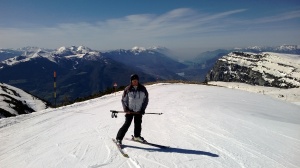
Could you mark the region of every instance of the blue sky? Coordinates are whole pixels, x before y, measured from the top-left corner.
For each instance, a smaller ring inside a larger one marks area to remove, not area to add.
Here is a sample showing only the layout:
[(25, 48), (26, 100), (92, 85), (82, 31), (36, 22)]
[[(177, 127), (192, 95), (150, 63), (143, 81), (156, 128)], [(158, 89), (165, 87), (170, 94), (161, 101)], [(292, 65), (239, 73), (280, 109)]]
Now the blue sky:
[(104, 50), (121, 48), (128, 49), (137, 46), (149, 47), (154, 46), (164, 46), (171, 49), (192, 51), (193, 50), (202, 51), (223, 48), (254, 46), (258, 45), (273, 46), (284, 44), (293, 44), (300, 45), (300, 0), (294, 0), (213, 0), (109, 0), (0, 0), (0, 48), (15, 48), (27, 46), (35, 46), (47, 48), (57, 48), (61, 46), (84, 45), (94, 49)]

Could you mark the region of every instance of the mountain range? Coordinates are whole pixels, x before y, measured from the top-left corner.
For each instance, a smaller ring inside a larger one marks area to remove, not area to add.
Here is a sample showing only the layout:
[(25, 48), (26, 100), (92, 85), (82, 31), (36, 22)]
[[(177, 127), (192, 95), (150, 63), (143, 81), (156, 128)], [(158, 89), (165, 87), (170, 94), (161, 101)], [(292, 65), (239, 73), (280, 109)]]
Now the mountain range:
[(184, 80), (201, 82), (205, 80), (207, 75), (220, 58), (232, 52), (242, 52), (261, 53), (266, 51), (271, 52), (296, 54), (300, 54), (300, 51), (296, 45), (283, 45), (276, 47), (254, 47), (227, 49), (221, 49), (213, 51), (208, 51), (200, 54), (193, 59), (184, 62), (178, 61), (172, 57), (171, 53), (166, 47), (152, 47), (150, 48), (136, 47), (127, 50), (123, 49), (104, 51), (93, 50), (84, 46), (61, 47), (57, 49), (47, 49), (35, 47), (27, 47), (16, 49), (0, 49), (0, 82), (6, 83), (24, 90), (53, 104), (54, 100), (53, 94), (54, 90), (53, 85), (54, 81), (53, 74), (55, 70), (57, 76), (56, 80), (57, 90), (57, 102), (61, 103), (67, 101), (71, 101), (83, 97), (98, 93), (113, 87), (114, 82), (120, 87), (128, 85), (130, 75), (134, 73), (140, 75), (142, 83), (167, 80)]
[(119, 50), (103, 52), (93, 50), (87, 47), (81, 46), (72, 46), (70, 47), (61, 47), (55, 50), (45, 49), (30, 47), (19, 49), (15, 51), (11, 50), (2, 50), (2, 55), (6, 51), (17, 54), (21, 53), (20, 55), (3, 60), (0, 64), (0, 81), (20, 88), (32, 94), (42, 98), (52, 103), (54, 102), (53, 93), (53, 86), (54, 80), (53, 73), (56, 72), (57, 76), (56, 80), (57, 88), (57, 102), (67, 101), (97, 93), (111, 87), (116, 83), (120, 86), (125, 86), (129, 84), (131, 74), (136, 73), (141, 76), (140, 82), (149, 82), (159, 80), (175, 80), (173, 79), (186, 80), (175, 73), (179, 71), (187, 66), (168, 57), (161, 52), (162, 48), (155, 48), (145, 49), (137, 47), (130, 50)]

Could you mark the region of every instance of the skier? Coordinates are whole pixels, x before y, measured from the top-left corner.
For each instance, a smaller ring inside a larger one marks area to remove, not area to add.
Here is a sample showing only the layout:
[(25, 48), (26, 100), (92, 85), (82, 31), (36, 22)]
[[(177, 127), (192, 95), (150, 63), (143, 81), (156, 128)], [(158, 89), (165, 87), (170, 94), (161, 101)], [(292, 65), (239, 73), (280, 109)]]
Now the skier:
[(119, 130), (116, 137), (117, 143), (121, 145), (124, 137), (130, 126), (133, 119), (134, 117), (134, 140), (142, 142), (145, 142), (145, 138), (141, 137), (141, 133), (142, 115), (144, 115), (146, 107), (147, 107), (149, 99), (148, 98), (148, 94), (147, 90), (143, 85), (139, 83), (139, 76), (136, 74), (132, 74), (130, 80), (130, 85), (128, 85), (125, 89), (123, 93), (121, 103), (122, 101), (123, 108), (125, 112), (127, 112), (125, 115), (125, 122), (121, 128)]

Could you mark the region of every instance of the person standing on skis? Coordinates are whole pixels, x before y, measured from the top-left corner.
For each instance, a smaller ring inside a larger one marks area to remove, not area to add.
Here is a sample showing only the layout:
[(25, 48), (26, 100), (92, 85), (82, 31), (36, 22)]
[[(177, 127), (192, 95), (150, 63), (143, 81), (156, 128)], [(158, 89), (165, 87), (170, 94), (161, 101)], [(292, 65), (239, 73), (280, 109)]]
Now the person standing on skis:
[(123, 106), (124, 111), (127, 112), (125, 116), (125, 122), (121, 128), (119, 130), (117, 134), (116, 139), (119, 144), (122, 144), (122, 141), (131, 124), (131, 123), (134, 118), (134, 140), (142, 142), (146, 141), (145, 140), (141, 135), (142, 123), (142, 117), (145, 113), (145, 111), (149, 101), (147, 89), (143, 85), (139, 83), (139, 76), (136, 74), (132, 74), (130, 80), (130, 85), (126, 87), (123, 93), (121, 101)]

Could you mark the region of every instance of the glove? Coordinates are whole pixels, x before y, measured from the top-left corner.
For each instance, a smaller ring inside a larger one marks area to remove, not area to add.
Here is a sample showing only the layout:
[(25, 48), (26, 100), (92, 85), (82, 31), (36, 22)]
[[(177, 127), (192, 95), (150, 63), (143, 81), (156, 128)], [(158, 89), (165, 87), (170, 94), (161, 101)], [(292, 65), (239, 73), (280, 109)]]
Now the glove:
[(143, 115), (145, 114), (145, 111), (143, 110), (139, 112)]

